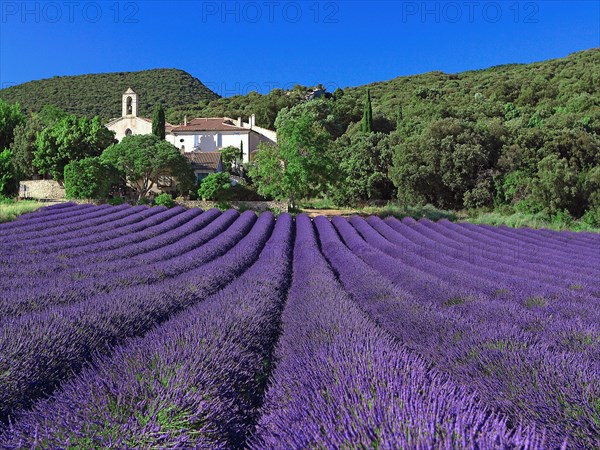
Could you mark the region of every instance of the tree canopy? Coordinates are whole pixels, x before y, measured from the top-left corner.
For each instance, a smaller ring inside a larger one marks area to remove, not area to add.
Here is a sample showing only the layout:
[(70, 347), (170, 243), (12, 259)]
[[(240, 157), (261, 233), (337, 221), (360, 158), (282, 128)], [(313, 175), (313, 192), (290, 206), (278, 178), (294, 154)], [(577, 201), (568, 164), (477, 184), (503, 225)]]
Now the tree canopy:
[(166, 125), (165, 120), (165, 112), (163, 108), (162, 104), (158, 103), (155, 107), (152, 118), (152, 133), (161, 139), (165, 139), (165, 132), (166, 134), (165, 125)]
[(25, 117), (21, 111), (19, 104), (10, 104), (4, 101), (0, 97), (0, 150), (7, 148), (11, 145), (13, 141), (15, 128), (20, 125), (25, 121)]
[(90, 119), (83, 117), (79, 118), (73, 115), (69, 115), (37, 133), (36, 148), (34, 152), (33, 164), (41, 174), (49, 174), (56, 180), (62, 180), (64, 176), (64, 168), (69, 162), (89, 157), (99, 156), (103, 150), (114, 142), (114, 133), (106, 128), (97, 117)]
[(259, 194), (287, 201), (293, 209), (296, 205), (298, 200), (323, 191), (333, 170), (332, 164), (324, 151), (329, 144), (332, 136), (317, 122), (316, 114), (297, 108), (282, 110), (278, 116), (276, 122), (278, 141), (276, 145), (262, 145), (256, 155), (254, 163), (250, 169), (250, 177), (257, 186)]
[(11, 197), (17, 193), (18, 189), (18, 182), (16, 174), (16, 171), (12, 162), (12, 154), (10, 150), (6, 149), (0, 152), (0, 198)]
[(154, 135), (138, 135), (126, 136), (120, 143), (109, 146), (100, 156), (103, 162), (116, 168), (121, 174), (125, 181), (129, 182), (137, 191), (139, 199), (144, 198), (157, 183), (160, 176), (176, 177), (181, 192), (186, 192), (193, 187), (195, 180), (191, 166), (187, 160), (176, 147)]
[(108, 198), (112, 184), (118, 181), (118, 175), (113, 167), (105, 163), (98, 157), (91, 157), (73, 161), (66, 165), (64, 171), (64, 183), (66, 196), (70, 199), (103, 199)]

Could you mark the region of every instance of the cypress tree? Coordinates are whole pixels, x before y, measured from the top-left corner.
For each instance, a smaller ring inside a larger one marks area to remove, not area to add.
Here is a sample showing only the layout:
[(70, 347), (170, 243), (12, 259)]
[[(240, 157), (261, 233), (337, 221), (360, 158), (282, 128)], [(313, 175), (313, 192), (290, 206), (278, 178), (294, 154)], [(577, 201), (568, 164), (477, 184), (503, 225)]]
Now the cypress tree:
[(361, 130), (366, 133), (372, 132), (373, 125), (372, 108), (371, 104), (370, 91), (367, 89), (365, 97), (364, 109), (363, 114)]
[(156, 105), (153, 113), (152, 122), (152, 133), (161, 139), (165, 139), (165, 113), (161, 103)]
[(401, 127), (403, 119), (403, 111), (402, 106), (401, 104), (398, 108), (396, 120), (396, 130), (399, 130)]

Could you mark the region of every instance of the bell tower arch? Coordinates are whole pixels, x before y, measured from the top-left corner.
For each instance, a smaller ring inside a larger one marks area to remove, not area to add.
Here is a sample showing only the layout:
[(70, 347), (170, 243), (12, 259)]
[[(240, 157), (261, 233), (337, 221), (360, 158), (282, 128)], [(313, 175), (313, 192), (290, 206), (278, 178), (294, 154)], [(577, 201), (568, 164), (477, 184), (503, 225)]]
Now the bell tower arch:
[(138, 115), (139, 102), (139, 98), (138, 94), (134, 92), (131, 88), (127, 88), (129, 89), (123, 94), (122, 101), (122, 116), (124, 117), (128, 116), (129, 117), (137, 117)]

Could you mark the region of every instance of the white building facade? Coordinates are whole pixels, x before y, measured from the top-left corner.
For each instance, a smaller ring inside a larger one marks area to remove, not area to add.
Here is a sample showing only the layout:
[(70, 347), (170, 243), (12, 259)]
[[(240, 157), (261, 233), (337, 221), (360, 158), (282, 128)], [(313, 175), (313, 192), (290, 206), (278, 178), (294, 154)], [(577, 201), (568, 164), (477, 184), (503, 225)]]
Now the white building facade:
[[(228, 146), (232, 146), (243, 150), (242, 162), (246, 164), (261, 142), (273, 144), (277, 142), (276, 132), (255, 125), (255, 115), (251, 115), (248, 122), (243, 122), (241, 117), (236, 120), (226, 117), (185, 119), (183, 124), (177, 125), (165, 124), (165, 139), (179, 149), (184, 154), (194, 152), (216, 152)], [(139, 106), (139, 96), (130, 87), (122, 96), (122, 117), (111, 120), (106, 126), (115, 133), (115, 137), (119, 141), (128, 135), (137, 134), (150, 134), (152, 130), (152, 120), (138, 116)]]

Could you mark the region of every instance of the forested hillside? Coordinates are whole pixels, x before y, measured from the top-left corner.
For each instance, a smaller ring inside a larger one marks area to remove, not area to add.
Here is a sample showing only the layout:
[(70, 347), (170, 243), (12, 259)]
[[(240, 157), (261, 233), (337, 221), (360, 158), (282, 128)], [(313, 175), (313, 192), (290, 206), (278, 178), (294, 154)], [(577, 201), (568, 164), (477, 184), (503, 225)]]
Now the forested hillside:
[[(490, 208), (511, 212), (542, 214), (562, 220), (581, 217), (590, 223), (600, 224), (600, 49), (590, 49), (561, 58), (538, 63), (506, 65), (456, 74), (437, 72), (405, 77), (354, 88), (338, 89), (326, 97), (306, 102), (309, 89), (298, 86), (290, 91), (275, 90), (267, 95), (252, 94), (221, 99), (192, 106), (180, 106), (167, 111), (172, 120), (185, 114), (243, 116), (256, 113), (258, 124), (269, 127), (280, 125), (279, 134), (288, 128), (293, 141), (302, 134), (300, 128), (289, 128), (288, 124), (315, 122), (301, 141), (278, 152), (263, 153), (262, 167), (280, 167), (271, 160), (296, 158), (294, 147), (312, 148), (321, 128), (331, 136), (306, 173), (315, 174), (314, 167), (333, 169), (307, 182), (304, 194), (329, 197), (338, 205), (396, 198), (405, 204), (430, 204), (447, 209)], [(271, 181), (268, 193), (276, 196)], [(267, 170), (265, 180), (273, 180)]]
[[(425, 123), (440, 117), (482, 115), (505, 118), (505, 105), (510, 102), (519, 109), (520, 118), (540, 108), (538, 116), (547, 116), (550, 109), (558, 105), (566, 106), (575, 94), (598, 96), (600, 89), (600, 49), (592, 49), (573, 54), (563, 58), (530, 64), (509, 64), (476, 71), (469, 71), (456, 74), (437, 72), (401, 77), (368, 85), (343, 89), (345, 102), (353, 105), (347, 111), (354, 111), (354, 116), (362, 114), (362, 98), (366, 88), (370, 88), (375, 117), (382, 116), (395, 123), (400, 108), (414, 130), (421, 128)], [(191, 105), (179, 105), (168, 111), (168, 118), (175, 121), (185, 114), (196, 116), (247, 116), (255, 112), (258, 125), (273, 127), (278, 112), (282, 107), (294, 105), (304, 101), (307, 89), (300, 85), (290, 91), (276, 89), (264, 96), (252, 91), (247, 95), (207, 100)], [(579, 99), (580, 106), (569, 106), (583, 112), (594, 109), (594, 102), (587, 102)]]
[(151, 115), (154, 105), (160, 101), (166, 108), (184, 104), (198, 103), (207, 100), (213, 100), (219, 97), (196, 78), (181, 70), (175, 69), (154, 69), (137, 72), (121, 72), (58, 77), (28, 82), (0, 90), (0, 98), (10, 103), (19, 103), (24, 111), (38, 112), (46, 105), (53, 105), (69, 113), (88, 117), (99, 116), (104, 120), (120, 116), (122, 93), (131, 86), (140, 96), (140, 114), (146, 116)]
[[(167, 107), (166, 119), (177, 124), (186, 116), (213, 116), (245, 117), (255, 114), (257, 124), (278, 131), (278, 146), (262, 149), (245, 172), (251, 177), (247, 180), (260, 194), (294, 203), (304, 198), (324, 198), (339, 206), (393, 200), (405, 205), (431, 204), (442, 209), (493, 209), (504, 214), (538, 214), (564, 223), (578, 218), (591, 226), (600, 226), (600, 49), (596, 48), (553, 60), (530, 64), (512, 64), (454, 74), (434, 72), (338, 90), (315, 98), (314, 89), (299, 85), (288, 91), (276, 89), (265, 95), (256, 93), (220, 99), (187, 73), (175, 70), (158, 70), (128, 74), (111, 74), (61, 78), (29, 83), (0, 92), (8, 101), (2, 108), (7, 122), (3, 147), (9, 147), (14, 164), (26, 175), (37, 153), (38, 169), (43, 168), (44, 137), (65, 135), (63, 130), (96, 131), (96, 123), (77, 122), (75, 117), (64, 118), (51, 108), (33, 116), (21, 117), (10, 103), (19, 100), (26, 109), (52, 104), (75, 114), (89, 116), (97, 114), (103, 119), (120, 114), (121, 92), (131, 85), (141, 96), (141, 115), (148, 115), (158, 101)], [(27, 126), (15, 126), (27, 119)]]

